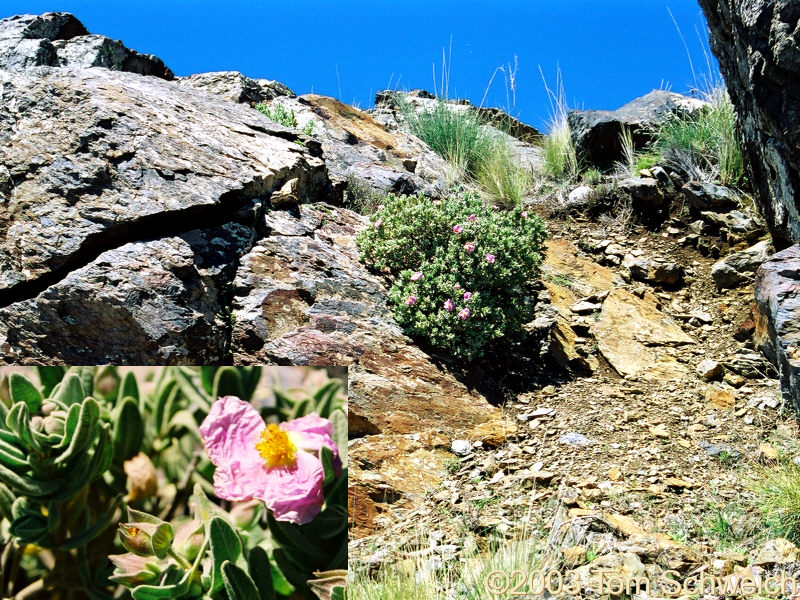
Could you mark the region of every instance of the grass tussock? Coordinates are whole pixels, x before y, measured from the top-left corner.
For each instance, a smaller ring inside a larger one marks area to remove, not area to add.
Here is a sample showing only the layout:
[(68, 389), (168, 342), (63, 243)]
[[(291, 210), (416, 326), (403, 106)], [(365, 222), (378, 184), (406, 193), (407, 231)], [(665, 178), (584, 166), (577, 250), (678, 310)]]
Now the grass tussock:
[(656, 128), (653, 149), (658, 152), (666, 164), (691, 178), (706, 181), (716, 181), (727, 186), (742, 186), (745, 181), (744, 164), (739, 137), (736, 131), (734, 108), (729, 96), (723, 85), (717, 85), (704, 94), (708, 107), (690, 114), (675, 115)]
[(507, 138), (485, 126), (472, 110), (451, 107), (445, 102), (437, 102), (431, 110), (416, 111), (407, 106), (401, 107), (409, 130), (443, 158), (453, 167), (453, 181), (466, 179), (475, 181), (495, 202), (513, 206), (518, 206), (532, 183), (531, 176), (519, 162)]
[(578, 173), (578, 160), (567, 117), (569, 111), (560, 68), (557, 73), (555, 91), (548, 86), (540, 67), (540, 73), (550, 101), (550, 117), (547, 124), (547, 133), (543, 143), (541, 168), (545, 176), (556, 181), (572, 180)]
[(766, 467), (748, 484), (757, 497), (757, 504), (763, 513), (766, 524), (774, 530), (775, 534), (789, 539), (796, 543), (800, 542), (800, 466), (790, 461), (782, 461), (777, 466)]
[(476, 176), (480, 165), (494, 148), (491, 137), (483, 127), (477, 116), (466, 110), (455, 109), (440, 101), (436, 103), (433, 109), (418, 111), (408, 108), (404, 109), (406, 122), (413, 133), (422, 140), (435, 152), (440, 155), (462, 176)]
[(541, 547), (538, 540), (525, 540), (509, 541), (503, 540), (493, 544), (489, 552), (453, 559), (445, 560), (433, 553), (424, 558), (408, 559), (386, 564), (373, 576), (363, 571), (352, 569), (347, 588), (347, 600), (425, 600), (455, 597), (465, 600), (494, 600), (499, 596), (487, 590), (486, 583), (488, 574), (499, 571), (508, 575), (517, 570), (527, 573), (541, 566)]

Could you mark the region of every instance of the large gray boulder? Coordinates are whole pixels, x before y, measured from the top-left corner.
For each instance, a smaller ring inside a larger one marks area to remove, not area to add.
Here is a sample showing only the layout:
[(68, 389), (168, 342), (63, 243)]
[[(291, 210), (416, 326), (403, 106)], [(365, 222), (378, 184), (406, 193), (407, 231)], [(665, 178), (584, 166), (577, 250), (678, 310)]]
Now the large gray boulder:
[(124, 46), (121, 41), (98, 35), (91, 35), (72, 14), (60, 12), (53, 12), (40, 15), (17, 15), (0, 20), (0, 69), (15, 70), (39, 66), (57, 66), (75, 68), (101, 67), (169, 79), (173, 79), (173, 73), (157, 56), (141, 54)]
[(800, 245), (794, 245), (774, 255), (759, 268), (755, 286), (755, 296), (761, 313), (767, 317), (768, 341), (761, 349), (777, 365), (780, 376), (782, 392), (787, 401), (792, 402), (796, 410), (800, 411)]
[(711, 32), (711, 48), (718, 60), (734, 105), (742, 138), (742, 145), (751, 175), (751, 181), (757, 192), (756, 200), (764, 214), (777, 248), (800, 242), (800, 103), (800, 42), (797, 31), (800, 14), (800, 4), (795, 0), (699, 0)]
[(625, 130), (630, 132), (635, 148), (640, 149), (653, 139), (653, 127), (673, 115), (690, 113), (705, 108), (706, 102), (664, 90), (654, 90), (634, 100), (615, 110), (571, 110), (568, 114), (568, 123), (579, 158), (589, 164), (602, 168), (611, 168), (615, 162), (623, 160), (623, 148), (619, 135)]
[(264, 201), (293, 178), (299, 180), (299, 199), (323, 199), (329, 183), (318, 147), (297, 145), (298, 135), (251, 109), (156, 78), (99, 69), (64, 70), (51, 69), (36, 73), (0, 71), (2, 102), (0, 106), (0, 160), (7, 183), (0, 183), (0, 236), (0, 287), (8, 298), (57, 279), (67, 270), (90, 261), (104, 249), (151, 231), (188, 230), (187, 223), (214, 223), (252, 205), (254, 199)]
[(1, 71), (0, 140), (0, 361), (12, 363), (60, 362), (77, 364), (126, 363), (220, 362), (225, 359), (229, 335), (226, 313), (236, 264), (262, 230), (257, 219), (275, 195), (291, 183), (296, 201), (326, 200), (331, 189), (318, 144), (298, 145), (299, 134), (277, 124), (247, 106), (230, 103), (209, 94), (160, 79), (103, 69), (38, 68), (15, 72)]

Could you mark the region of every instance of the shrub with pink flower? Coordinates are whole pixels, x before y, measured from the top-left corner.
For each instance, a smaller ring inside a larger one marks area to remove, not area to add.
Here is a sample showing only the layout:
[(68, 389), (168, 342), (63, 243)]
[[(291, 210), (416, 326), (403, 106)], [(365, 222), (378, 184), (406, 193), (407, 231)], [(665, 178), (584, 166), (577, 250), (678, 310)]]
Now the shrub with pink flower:
[(412, 295), (406, 298), (405, 303), (408, 306), (414, 306), (417, 302), (417, 297)]
[(323, 445), (333, 452), (337, 470), (341, 468), (336, 445), (332, 438), (332, 422), (313, 414), (279, 424), (265, 423), (258, 413), (250, 404), (232, 396), (227, 396), (216, 401), (199, 429), (210, 459), (215, 466), (214, 481), (215, 493), (221, 498), (234, 501), (260, 499), (272, 511), (276, 519), (301, 524), (310, 522), (321, 511), (324, 500), (322, 486), (324, 473), (319, 453)]
[[(427, 339), (433, 346), (459, 358), (472, 360), (482, 355), (491, 344), (523, 335), (523, 325), (533, 317), (532, 299), (537, 297), (534, 286), (539, 270), (545, 233), (541, 219), (532, 215), (523, 218), (521, 209), (501, 210), (486, 205), (474, 194), (450, 197), (437, 208), (425, 197), (388, 196), (380, 215), (387, 225), (379, 230), (368, 228), (357, 239), (363, 261), (379, 269), (388, 270), (395, 278), (388, 297), (397, 321), (409, 335)], [(417, 272), (424, 272), (424, 277), (412, 278)]]

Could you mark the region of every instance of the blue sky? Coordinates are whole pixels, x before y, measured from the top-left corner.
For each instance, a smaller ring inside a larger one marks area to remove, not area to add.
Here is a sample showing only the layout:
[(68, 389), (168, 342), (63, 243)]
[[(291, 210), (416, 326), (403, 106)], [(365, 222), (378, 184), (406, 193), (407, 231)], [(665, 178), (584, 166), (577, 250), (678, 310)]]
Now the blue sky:
[(217, 70), (238, 70), (250, 76), (280, 80), (298, 93), (314, 92), (330, 95), (363, 108), (370, 106), (376, 91), (390, 87), (400, 89), (433, 88), (433, 65), (438, 88), (441, 84), (442, 48), (446, 48), (449, 66), (449, 96), (467, 98), (479, 105), (496, 68), (517, 62), (515, 103), (507, 93), (503, 71), (496, 73), (485, 104), (506, 108), (525, 121), (541, 128), (551, 109), (539, 69), (540, 65), (549, 86), (554, 87), (559, 66), (570, 106), (580, 108), (612, 109), (654, 88), (665, 87), (686, 93), (695, 83), (679, 30), (687, 42), (697, 76), (708, 73), (705, 54), (705, 23), (696, 0), (501, 0), (487, 1), (387, 0), (367, 3), (350, 0), (194, 0), (103, 0), (2, 0), (0, 16), (58, 10), (73, 12), (90, 31), (122, 40), (130, 48), (158, 55), (178, 75)]

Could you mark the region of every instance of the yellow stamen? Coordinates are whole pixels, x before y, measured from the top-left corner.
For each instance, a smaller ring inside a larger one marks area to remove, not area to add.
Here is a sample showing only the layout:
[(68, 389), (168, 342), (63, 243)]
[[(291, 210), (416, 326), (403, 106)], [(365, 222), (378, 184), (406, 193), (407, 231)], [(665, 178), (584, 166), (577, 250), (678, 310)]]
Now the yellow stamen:
[(295, 447), (290, 440), (286, 432), (282, 430), (275, 424), (267, 424), (266, 428), (261, 434), (260, 440), (256, 445), (256, 449), (265, 460), (267, 468), (282, 467), (289, 467), (295, 465)]

